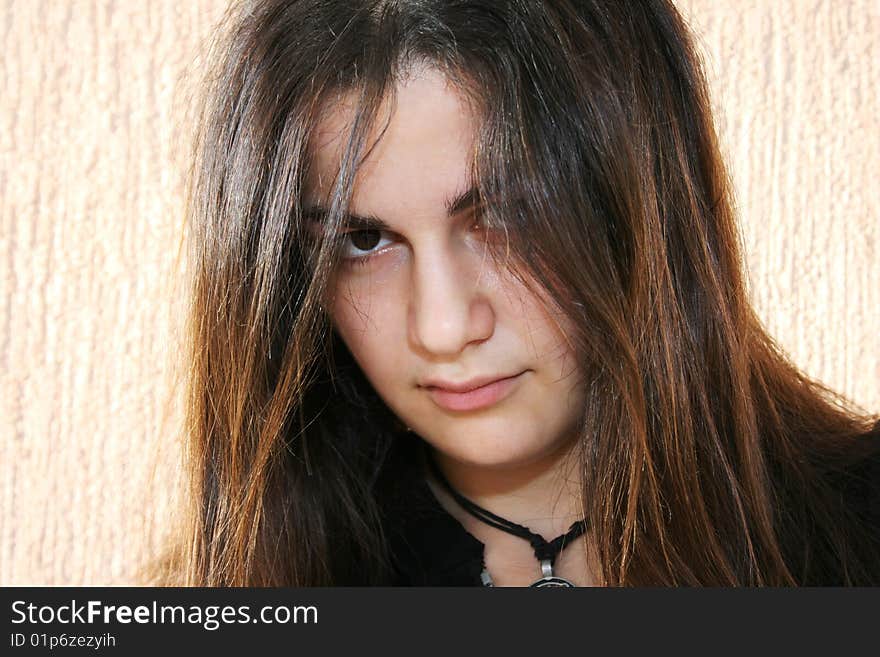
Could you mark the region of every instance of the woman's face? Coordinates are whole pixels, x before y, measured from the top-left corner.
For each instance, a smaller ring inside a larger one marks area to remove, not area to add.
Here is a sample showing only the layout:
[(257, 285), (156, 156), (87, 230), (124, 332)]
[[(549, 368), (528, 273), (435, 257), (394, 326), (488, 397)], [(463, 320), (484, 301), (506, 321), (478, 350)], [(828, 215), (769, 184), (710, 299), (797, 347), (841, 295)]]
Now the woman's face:
[[(437, 70), (428, 69), (398, 85), (397, 105), (387, 130), (358, 169), (344, 242), (344, 260), (332, 283), (329, 308), (333, 324), (376, 391), (400, 419), (445, 456), (468, 464), (498, 467), (524, 465), (550, 456), (571, 443), (584, 401), (575, 357), (565, 338), (567, 319), (533, 294), (508, 271), (494, 265), (485, 248), (488, 236), (472, 203), (469, 163), (473, 160), (475, 122), (464, 100)], [(307, 190), (307, 206), (324, 207), (343, 153), (352, 115), (351, 105), (342, 102), (327, 108), (311, 143), (313, 164)], [(389, 108), (386, 103), (377, 125), (382, 126)], [(375, 127), (367, 147), (378, 135)], [(357, 223), (365, 217), (373, 224)]]

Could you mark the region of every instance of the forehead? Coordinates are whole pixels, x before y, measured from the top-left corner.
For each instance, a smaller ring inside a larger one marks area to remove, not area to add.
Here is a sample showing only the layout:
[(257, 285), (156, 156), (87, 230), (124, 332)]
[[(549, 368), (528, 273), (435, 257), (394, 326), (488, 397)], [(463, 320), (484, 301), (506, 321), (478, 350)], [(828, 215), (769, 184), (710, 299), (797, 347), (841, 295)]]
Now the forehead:
[[(455, 189), (468, 185), (474, 154), (476, 123), (475, 114), (465, 96), (438, 69), (426, 68), (412, 74), (395, 85), (394, 94), (386, 94), (371, 126), (362, 152), (367, 154), (358, 165), (353, 202), (359, 205), (381, 203), (388, 194), (399, 198), (414, 196), (411, 200), (417, 204), (437, 201), (449, 195)], [(346, 149), (357, 107), (357, 98), (352, 92), (329, 99), (324, 103), (310, 141), (310, 165), (307, 192), (316, 200), (325, 198), (332, 188)]]

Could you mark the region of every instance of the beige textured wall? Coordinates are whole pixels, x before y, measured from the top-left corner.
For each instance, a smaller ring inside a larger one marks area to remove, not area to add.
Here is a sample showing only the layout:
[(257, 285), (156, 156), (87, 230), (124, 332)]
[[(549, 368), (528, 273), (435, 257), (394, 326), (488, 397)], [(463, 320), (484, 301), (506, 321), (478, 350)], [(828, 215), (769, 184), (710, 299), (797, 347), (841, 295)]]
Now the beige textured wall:
[[(0, 491), (0, 584), (118, 584), (131, 582), (138, 563), (155, 549), (168, 523), (173, 476), (174, 430), (180, 407), (173, 404), (163, 421), (169, 388), (171, 327), (175, 318), (174, 259), (180, 235), (180, 180), (176, 170), (178, 79), (223, 10), (224, 1), (7, 0), (0, 5), (4, 37), (0, 65), (3, 92), (0, 119)], [(874, 255), (878, 242), (880, 143), (880, 4), (875, 0), (679, 0), (699, 35), (707, 60), (721, 130), (737, 187), (754, 300), (771, 331), (805, 369), (866, 407), (880, 411), (880, 260)]]

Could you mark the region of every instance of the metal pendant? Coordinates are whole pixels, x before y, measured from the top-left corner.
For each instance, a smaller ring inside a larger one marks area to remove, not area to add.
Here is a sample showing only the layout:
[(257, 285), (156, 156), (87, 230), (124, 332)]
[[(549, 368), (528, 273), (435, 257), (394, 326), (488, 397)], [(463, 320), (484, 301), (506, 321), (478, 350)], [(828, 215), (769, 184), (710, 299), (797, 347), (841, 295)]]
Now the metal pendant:
[[(566, 587), (576, 588), (576, 585), (566, 579), (553, 575), (552, 566), (549, 560), (545, 560), (541, 562), (543, 577), (539, 580), (528, 586), (531, 587)], [(481, 573), (481, 581), (484, 587), (495, 587), (494, 583), (485, 566)]]
[(571, 587), (575, 589), (576, 585), (565, 579), (554, 575), (553, 572), (550, 560), (541, 560), (541, 566), (543, 577), (539, 580), (530, 585), (530, 587)]

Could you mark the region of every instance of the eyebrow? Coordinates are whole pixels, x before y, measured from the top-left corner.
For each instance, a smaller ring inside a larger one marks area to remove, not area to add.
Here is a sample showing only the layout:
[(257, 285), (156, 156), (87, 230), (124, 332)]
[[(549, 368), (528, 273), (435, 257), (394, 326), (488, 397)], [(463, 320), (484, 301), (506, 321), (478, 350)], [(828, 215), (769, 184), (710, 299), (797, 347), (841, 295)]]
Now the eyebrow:
[[(449, 200), (444, 204), (449, 218), (453, 217), (465, 211), (479, 208), (482, 204), (482, 199), (479, 190), (473, 186), (464, 192)], [(382, 219), (373, 215), (362, 215), (350, 213), (344, 213), (343, 222), (348, 226), (356, 230), (373, 230), (392, 231), (391, 227)], [(306, 208), (303, 213), (305, 217), (322, 224), (329, 214), (329, 209), (316, 203)]]
[(480, 192), (474, 185), (472, 187), (460, 194), (449, 202), (446, 203), (447, 215), (452, 217), (464, 211), (476, 209), (482, 205), (482, 200)]

